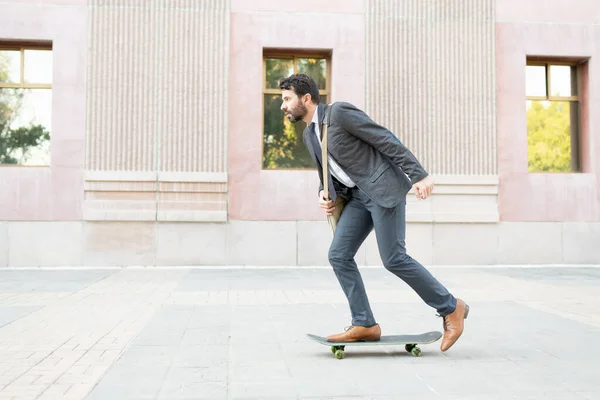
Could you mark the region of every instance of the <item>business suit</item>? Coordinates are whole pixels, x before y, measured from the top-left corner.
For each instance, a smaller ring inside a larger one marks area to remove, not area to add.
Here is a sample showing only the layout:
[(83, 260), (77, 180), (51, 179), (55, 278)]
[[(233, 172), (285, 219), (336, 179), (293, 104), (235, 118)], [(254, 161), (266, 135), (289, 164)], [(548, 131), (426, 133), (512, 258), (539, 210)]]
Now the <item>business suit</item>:
[[(329, 177), (335, 189), (332, 193), (332, 200), (341, 195), (348, 201), (340, 218), (329, 251), (329, 260), (349, 303), (353, 326), (368, 327), (376, 325), (361, 276), (354, 258), (357, 251), (370, 232), (374, 229), (381, 257), (385, 268), (403, 280), (429, 305), (437, 310), (440, 316), (447, 316), (457, 308), (457, 299), (420, 264), (406, 253), (405, 242), (405, 216), (406, 196), (413, 184), (429, 176), (415, 157), (390, 131), (374, 122), (363, 112), (351, 104), (339, 101), (330, 106), (328, 132), (328, 151), (331, 156), (356, 185), (350, 189), (333, 177)], [(303, 134), (304, 142), (317, 166), (321, 183), (319, 189), (323, 189), (323, 180), (319, 146), (311, 136), (316, 134), (314, 124), (309, 124)], [(326, 105), (318, 104), (317, 109), (319, 126), (322, 126)]]

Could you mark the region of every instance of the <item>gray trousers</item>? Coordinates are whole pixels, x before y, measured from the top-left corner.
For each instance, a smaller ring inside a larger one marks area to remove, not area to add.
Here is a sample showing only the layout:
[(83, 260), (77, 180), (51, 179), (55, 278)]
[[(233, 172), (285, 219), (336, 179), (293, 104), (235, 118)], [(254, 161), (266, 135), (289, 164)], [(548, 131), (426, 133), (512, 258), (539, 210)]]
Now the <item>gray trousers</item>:
[(376, 324), (369, 302), (362, 278), (354, 258), (359, 248), (374, 227), (381, 258), (385, 268), (406, 282), (421, 298), (424, 302), (435, 309), (442, 317), (450, 314), (456, 307), (456, 299), (428, 270), (406, 253), (405, 242), (405, 228), (406, 224), (405, 211), (406, 202), (404, 198), (395, 208), (384, 208), (378, 205), (359, 189), (355, 187), (350, 190), (351, 196), (339, 220), (329, 252), (329, 259), (338, 280), (348, 300), (352, 317), (352, 325), (368, 326)]

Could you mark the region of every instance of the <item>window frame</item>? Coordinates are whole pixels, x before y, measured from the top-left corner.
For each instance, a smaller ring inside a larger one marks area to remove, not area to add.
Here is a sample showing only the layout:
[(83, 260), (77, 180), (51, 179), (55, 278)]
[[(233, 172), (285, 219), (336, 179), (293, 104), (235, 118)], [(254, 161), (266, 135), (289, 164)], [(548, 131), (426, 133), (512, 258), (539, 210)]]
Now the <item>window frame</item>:
[(12, 83), (0, 82), (0, 88), (11, 88), (34, 89), (52, 89), (52, 83), (48, 84), (44, 84), (26, 83), (24, 74), (25, 72), (25, 50), (39, 50), (52, 51), (53, 49), (51, 44), (34, 43), (24, 43), (12, 44), (4, 42), (0, 42), (0, 51), (20, 51), (20, 83)]
[[(581, 149), (581, 141), (582, 111), (581, 96), (582, 92), (581, 67), (588, 60), (560, 60), (549, 58), (528, 57), (526, 60), (526, 68), (529, 66), (545, 66), (546, 92), (546, 96), (530, 96), (526, 94), (526, 101), (571, 102), (577, 103), (577, 125), (575, 129), (575, 133), (573, 133), (573, 128), (571, 125), (571, 166), (569, 171), (562, 172), (528, 171), (529, 174), (538, 174), (542, 173), (555, 174), (583, 173)], [(555, 96), (551, 95), (551, 79), (550, 66), (566, 66), (575, 67), (575, 79), (577, 87), (577, 95), (565, 96)], [(529, 162), (529, 151), (527, 154), (527, 162)]]
[(331, 78), (332, 74), (331, 67), (332, 62), (331, 57), (331, 52), (308, 51), (298, 50), (265, 50), (263, 53), (261, 94), (261, 132), (260, 137), (261, 155), (260, 159), (261, 171), (311, 171), (317, 168), (314, 166), (303, 168), (264, 168), (264, 147), (265, 149), (264, 136), (265, 123), (264, 116), (265, 105), (264, 101), (265, 95), (281, 94), (281, 89), (268, 89), (267, 84), (266, 75), (267, 69), (266, 65), (267, 59), (294, 59), (294, 74), (298, 73), (298, 59), (303, 58), (317, 58), (326, 60), (326, 82), (325, 89), (319, 89), (319, 96), (328, 96), (328, 101), (331, 102)]
[[(53, 51), (53, 46), (51, 42), (12, 42), (0, 41), (0, 51), (20, 51), (20, 83), (14, 83), (0, 82), (0, 89), (48, 89), (52, 90), (52, 83), (48, 84), (25, 83), (25, 50), (38, 50)], [(51, 164), (51, 160), (47, 165), (33, 165), (11, 164), (4, 164), (0, 163), (0, 168), (49, 168)], [(50, 142), (51, 144), (53, 135), (51, 133), (50, 138)], [(52, 152), (50, 152), (50, 159), (52, 159)]]
[(303, 53), (299, 51), (298, 52), (284, 53), (264, 53), (263, 56), (262, 85), (262, 94), (281, 94), (281, 89), (267, 89), (266, 72), (266, 65), (267, 59), (290, 59), (294, 60), (294, 74), (298, 74), (298, 59), (305, 58), (314, 58), (325, 59), (327, 71), (326, 76), (326, 85), (325, 89), (319, 89), (319, 95), (329, 95), (330, 91), (331, 59), (330, 55), (314, 53)]
[[(581, 63), (564, 61), (532, 61), (528, 60), (526, 66), (545, 66), (546, 84), (546, 96), (526, 96), (526, 100), (541, 101), (580, 101), (581, 83), (580, 79), (579, 64)], [(551, 82), (550, 66), (565, 66), (576, 67), (576, 73), (577, 91), (578, 95), (564, 96), (553, 96), (550, 94)]]

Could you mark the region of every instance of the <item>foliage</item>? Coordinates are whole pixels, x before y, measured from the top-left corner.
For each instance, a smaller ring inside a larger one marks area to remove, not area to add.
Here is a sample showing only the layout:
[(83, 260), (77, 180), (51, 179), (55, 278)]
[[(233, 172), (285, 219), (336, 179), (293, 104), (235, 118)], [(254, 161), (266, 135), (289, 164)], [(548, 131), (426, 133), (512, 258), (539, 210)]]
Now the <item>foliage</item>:
[(284, 168), (309, 168), (313, 167), (313, 163), (303, 142), (302, 133), (306, 125), (304, 122), (300, 121), (294, 124), (285, 117), (280, 109), (281, 103), (280, 95), (265, 95), (265, 107), (264, 132), (263, 167), (267, 169)]
[[(286, 118), (281, 110), (281, 94), (264, 94), (264, 101), (263, 163), (263, 168), (269, 169), (286, 168), (302, 169), (307, 168), (314, 168), (313, 162), (303, 142), (302, 134), (306, 124), (301, 121), (293, 124)], [(278, 88), (278, 80), (286, 76), (293, 68), (294, 59), (268, 59), (266, 65), (266, 80), (269, 89)], [(326, 63), (323, 59), (307, 58), (299, 58), (298, 63), (298, 72), (307, 74), (313, 78), (321, 88), (325, 88)], [(327, 98), (322, 96), (321, 102), (326, 102)]]
[(571, 172), (571, 127), (570, 106), (569, 102), (553, 101), (546, 105), (539, 101), (533, 101), (527, 112), (528, 146), (528, 171), (533, 172)]

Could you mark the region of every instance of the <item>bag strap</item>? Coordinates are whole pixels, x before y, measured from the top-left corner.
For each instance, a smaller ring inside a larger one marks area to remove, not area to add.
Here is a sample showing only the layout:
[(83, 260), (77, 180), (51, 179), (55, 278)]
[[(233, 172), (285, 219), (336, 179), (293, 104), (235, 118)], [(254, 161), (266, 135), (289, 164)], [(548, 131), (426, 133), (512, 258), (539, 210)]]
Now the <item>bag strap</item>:
[(328, 183), (329, 185), (328, 172), (328, 153), (327, 149), (328, 137), (327, 130), (329, 123), (329, 114), (331, 105), (326, 105), (324, 110), (325, 114), (322, 127), (321, 126), (322, 136), (322, 146), (321, 144), (322, 152), (322, 164), (323, 172), (324, 194), (324, 198), (329, 201), (329, 190)]

